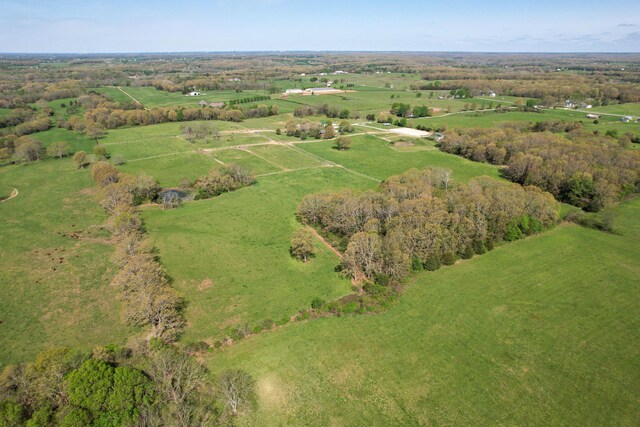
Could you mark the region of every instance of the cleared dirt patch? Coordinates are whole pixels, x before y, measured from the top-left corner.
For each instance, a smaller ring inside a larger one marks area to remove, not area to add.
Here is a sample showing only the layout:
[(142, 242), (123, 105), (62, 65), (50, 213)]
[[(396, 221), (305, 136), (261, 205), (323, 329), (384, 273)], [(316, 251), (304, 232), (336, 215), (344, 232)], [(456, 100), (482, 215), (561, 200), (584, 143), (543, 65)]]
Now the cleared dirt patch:
[(213, 286), (213, 282), (211, 279), (207, 278), (206, 277), (198, 286), (198, 290), (201, 291), (211, 288)]
[(431, 133), (426, 131), (419, 130), (410, 128), (399, 128), (395, 129), (392, 129), (388, 132), (415, 137), (427, 137), (431, 135)]

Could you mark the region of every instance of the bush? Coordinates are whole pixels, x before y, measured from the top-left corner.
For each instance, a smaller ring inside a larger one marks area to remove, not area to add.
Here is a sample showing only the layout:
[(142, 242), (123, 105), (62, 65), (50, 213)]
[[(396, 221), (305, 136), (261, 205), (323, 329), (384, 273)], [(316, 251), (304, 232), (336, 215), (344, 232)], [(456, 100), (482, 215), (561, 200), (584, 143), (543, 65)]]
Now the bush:
[(358, 304), (354, 301), (348, 303), (343, 306), (342, 312), (346, 314), (354, 313), (357, 309), (358, 308)]
[(442, 258), (442, 263), (447, 266), (449, 266), (455, 264), (456, 261), (456, 257), (454, 253), (450, 252), (446, 253), (445, 253)]
[(474, 255), (474, 251), (472, 245), (468, 245), (463, 251), (461, 255), (461, 258), (464, 259), (471, 259), (473, 256)]
[(184, 348), (185, 352), (189, 353), (193, 353), (204, 352), (208, 350), (209, 346), (206, 342), (202, 341), (198, 341), (194, 342), (190, 342), (186, 344)]
[(442, 267), (442, 262), (439, 256), (437, 255), (430, 255), (426, 260), (423, 265), (424, 269), (428, 270), (429, 271), (435, 271)]
[(325, 303), (326, 302), (322, 299), (318, 297), (317, 297), (313, 299), (311, 303), (311, 308), (318, 310), (322, 308)]
[(97, 161), (98, 160), (106, 160), (108, 157), (106, 149), (103, 145), (95, 145), (93, 148), (93, 153)]

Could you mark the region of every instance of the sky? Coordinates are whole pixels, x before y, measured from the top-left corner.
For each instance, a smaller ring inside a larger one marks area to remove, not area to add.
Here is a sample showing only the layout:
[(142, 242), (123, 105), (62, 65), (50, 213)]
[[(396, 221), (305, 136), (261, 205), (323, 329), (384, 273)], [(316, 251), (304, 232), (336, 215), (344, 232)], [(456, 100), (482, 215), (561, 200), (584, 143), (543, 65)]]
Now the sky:
[(530, 52), (640, 52), (640, 0), (597, 1), (549, 0), (525, 1), (509, 0), (457, 1), (299, 0), (119, 0), (107, 1), (85, 0), (0, 0), (0, 52), (39, 53), (197, 52), (202, 51), (421, 51)]

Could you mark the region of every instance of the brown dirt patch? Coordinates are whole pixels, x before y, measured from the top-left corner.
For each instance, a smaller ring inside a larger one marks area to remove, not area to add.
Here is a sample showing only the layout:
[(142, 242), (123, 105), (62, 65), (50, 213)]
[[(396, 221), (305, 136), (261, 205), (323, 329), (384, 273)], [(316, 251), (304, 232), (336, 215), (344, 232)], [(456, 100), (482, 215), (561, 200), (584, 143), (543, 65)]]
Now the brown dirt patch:
[(405, 140), (399, 140), (394, 143), (394, 146), (399, 147), (411, 147), (415, 145), (413, 142)]
[(207, 278), (206, 277), (198, 286), (198, 290), (201, 291), (211, 288), (213, 286), (213, 282), (211, 279)]
[(92, 188), (84, 188), (78, 192), (78, 194), (83, 195), (90, 195), (94, 193), (94, 189)]

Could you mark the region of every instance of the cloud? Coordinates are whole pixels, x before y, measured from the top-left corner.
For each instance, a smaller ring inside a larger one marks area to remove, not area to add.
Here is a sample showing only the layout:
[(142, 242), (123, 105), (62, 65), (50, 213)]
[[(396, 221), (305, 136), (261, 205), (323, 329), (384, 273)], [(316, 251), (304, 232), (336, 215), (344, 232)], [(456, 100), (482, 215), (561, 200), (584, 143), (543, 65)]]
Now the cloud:
[(637, 24), (626, 23), (622, 23), (617, 25), (619, 27), (636, 27), (639, 25)]

